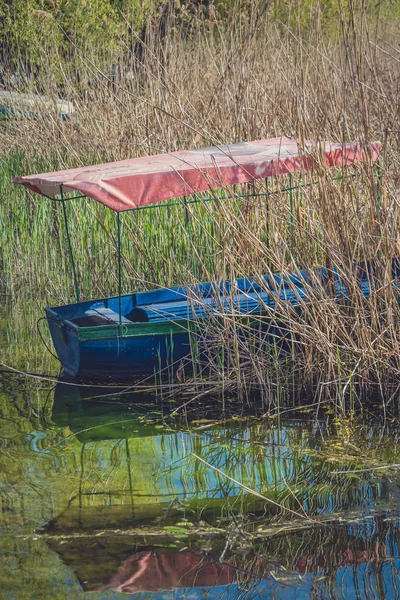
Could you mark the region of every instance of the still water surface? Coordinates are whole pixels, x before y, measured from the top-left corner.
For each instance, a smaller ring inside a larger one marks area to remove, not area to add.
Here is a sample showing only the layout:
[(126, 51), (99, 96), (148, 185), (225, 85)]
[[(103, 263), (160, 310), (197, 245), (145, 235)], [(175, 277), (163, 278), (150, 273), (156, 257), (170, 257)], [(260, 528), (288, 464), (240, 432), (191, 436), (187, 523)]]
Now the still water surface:
[(255, 598), (316, 599), (400, 598), (400, 490), (396, 471), (375, 470), (377, 466), (400, 461), (397, 420), (381, 424), (373, 417), (365, 417), (363, 422), (349, 426), (327, 414), (317, 422), (306, 413), (291, 419), (231, 421), (215, 424), (196, 422), (188, 426), (164, 424), (169, 408), (140, 397), (126, 398), (104, 396), (100, 388), (80, 388), (3, 373), (0, 377), (0, 564), (0, 597), (10, 599), (173, 599), (240, 599)]

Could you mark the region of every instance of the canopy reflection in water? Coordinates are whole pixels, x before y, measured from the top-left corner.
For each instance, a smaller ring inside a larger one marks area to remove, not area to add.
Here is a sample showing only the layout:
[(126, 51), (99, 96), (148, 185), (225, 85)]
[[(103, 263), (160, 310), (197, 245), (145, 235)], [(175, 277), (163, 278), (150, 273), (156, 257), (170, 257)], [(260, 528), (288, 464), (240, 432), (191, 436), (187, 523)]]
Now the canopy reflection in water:
[(384, 516), (368, 518), (354, 526), (347, 525), (300, 531), (273, 538), (263, 543), (254, 544), (253, 550), (245, 554), (231, 553), (223, 565), (216, 562), (222, 546), (209, 549), (210, 556), (201, 555), (193, 543), (193, 551), (161, 547), (145, 547), (146, 538), (132, 551), (133, 546), (140, 542), (138, 538), (126, 536), (86, 540), (66, 540), (62, 543), (50, 539), (46, 542), (74, 571), (85, 591), (152, 592), (149, 598), (170, 598), (175, 596), (158, 596), (156, 592), (179, 589), (193, 599), (203, 598), (206, 588), (217, 588), (222, 598), (239, 598), (239, 587), (244, 592), (241, 598), (309, 598), (312, 589), (318, 598), (349, 599), (391, 598), (396, 596), (386, 595), (388, 590), (400, 589), (399, 580), (400, 557), (399, 546), (400, 518), (389, 522)]

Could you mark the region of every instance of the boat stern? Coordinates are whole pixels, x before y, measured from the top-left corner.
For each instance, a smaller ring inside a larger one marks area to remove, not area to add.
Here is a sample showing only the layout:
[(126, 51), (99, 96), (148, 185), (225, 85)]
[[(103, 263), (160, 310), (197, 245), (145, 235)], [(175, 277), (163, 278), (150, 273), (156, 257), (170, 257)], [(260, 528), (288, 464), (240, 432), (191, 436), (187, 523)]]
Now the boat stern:
[(45, 312), (53, 343), (55, 349), (58, 357), (66, 373), (74, 377), (78, 374), (80, 367), (80, 345), (77, 328), (72, 326), (55, 310), (51, 308), (46, 308)]

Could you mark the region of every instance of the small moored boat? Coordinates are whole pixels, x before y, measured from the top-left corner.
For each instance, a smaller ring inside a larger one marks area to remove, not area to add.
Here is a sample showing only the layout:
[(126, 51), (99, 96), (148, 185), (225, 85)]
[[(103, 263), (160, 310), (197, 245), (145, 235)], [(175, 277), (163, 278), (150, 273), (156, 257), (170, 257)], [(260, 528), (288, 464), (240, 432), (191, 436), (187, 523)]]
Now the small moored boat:
[[(89, 197), (105, 205), (117, 214), (119, 292), (116, 296), (81, 302), (73, 263), (77, 303), (45, 309), (55, 349), (66, 373), (73, 376), (101, 378), (105, 376), (123, 378), (167, 372), (184, 366), (189, 369), (193, 361), (191, 336), (205, 325), (207, 319), (233, 313), (247, 320), (273, 310), (278, 303), (285, 302), (295, 307), (305, 300), (314, 283), (327, 275), (323, 268), (286, 275), (270, 275), (242, 278), (229, 281), (201, 283), (191, 287), (180, 287), (122, 294), (121, 281), (120, 216), (125, 211), (139, 210), (154, 204), (228, 186), (283, 175), (313, 170), (316, 165), (327, 167), (341, 167), (362, 161), (371, 163), (379, 158), (380, 142), (374, 142), (365, 147), (358, 143), (338, 144), (332, 143), (299, 145), (294, 138), (283, 137), (271, 139), (171, 153), (18, 178), (13, 181), (42, 195), (62, 202), (64, 208), (68, 200)], [(370, 292), (370, 264), (360, 268), (360, 289), (366, 297)], [(339, 296), (346, 295), (346, 288), (334, 268), (330, 276), (333, 293)], [(282, 332), (277, 327), (268, 330), (268, 335), (276, 339)], [(68, 236), (72, 260), (72, 247)]]
[(52, 113), (56, 113), (64, 120), (68, 118), (74, 111), (72, 102), (60, 98), (50, 99), (40, 95), (31, 93), (22, 93), (14, 91), (0, 90), (0, 116), (9, 117), (38, 118), (41, 115)]

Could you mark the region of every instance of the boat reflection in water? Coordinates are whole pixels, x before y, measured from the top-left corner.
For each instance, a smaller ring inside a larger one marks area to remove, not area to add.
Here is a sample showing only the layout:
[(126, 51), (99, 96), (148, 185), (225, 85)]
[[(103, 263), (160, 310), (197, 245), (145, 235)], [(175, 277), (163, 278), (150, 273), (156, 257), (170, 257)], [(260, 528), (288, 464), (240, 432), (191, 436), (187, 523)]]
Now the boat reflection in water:
[[(182, 507), (178, 502), (174, 509), (170, 494), (154, 494), (153, 490), (146, 496), (144, 487), (139, 494), (135, 488), (135, 461), (128, 441), (137, 439), (140, 443), (142, 453), (146, 452), (145, 440), (153, 438), (147, 448), (153, 463), (158, 450), (167, 446), (166, 438), (175, 443), (177, 434), (167, 434), (159, 424), (150, 423), (149, 412), (137, 406), (148, 402), (148, 398), (136, 398), (135, 404), (127, 404), (110, 397), (121, 392), (120, 388), (79, 387), (57, 383), (52, 418), (56, 425), (69, 428), (82, 444), (81, 485), (77, 495), (73, 497), (66, 510), (43, 529), (48, 546), (58, 553), (65, 563), (72, 566), (84, 590), (89, 591), (115, 590), (119, 592), (158, 591), (180, 588), (200, 588), (227, 585), (233, 581), (236, 570), (213, 559), (192, 551), (182, 551), (163, 528), (182, 519)], [(127, 487), (120, 489), (86, 489), (84, 482), (87, 476), (85, 461), (97, 451), (103, 452), (106, 441), (115, 441), (125, 449), (125, 471)], [(147, 524), (148, 528), (143, 534), (140, 529)], [(155, 419), (158, 410), (151, 413)]]
[[(141, 598), (325, 598), (390, 598), (399, 593), (400, 548), (400, 523), (397, 511), (399, 493), (393, 484), (375, 480), (370, 474), (357, 480), (335, 478), (333, 471), (340, 469), (321, 458), (322, 432), (299, 420), (281, 424), (279, 428), (238, 424), (194, 432), (166, 431), (156, 418), (161, 409), (153, 406), (150, 420), (148, 398), (130, 405), (109, 399), (110, 388), (103, 397), (101, 388), (80, 388), (58, 384), (55, 393), (53, 419), (56, 424), (70, 429), (81, 443), (81, 479), (79, 488), (64, 511), (46, 525), (41, 532), (48, 545), (75, 573), (84, 591), (108, 594), (147, 592)], [(333, 518), (328, 526), (305, 520), (288, 529), (288, 523), (278, 526), (278, 511), (270, 503), (244, 491), (236, 484), (196, 461), (192, 452), (229, 474), (232, 479), (248, 481), (251, 487), (271, 500), (281, 500), (284, 490), (290, 489), (295, 497), (292, 502), (286, 498), (286, 506), (299, 510), (299, 502), (318, 519)]]

